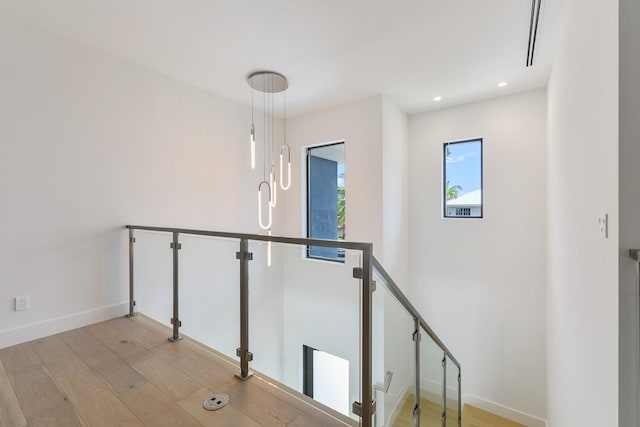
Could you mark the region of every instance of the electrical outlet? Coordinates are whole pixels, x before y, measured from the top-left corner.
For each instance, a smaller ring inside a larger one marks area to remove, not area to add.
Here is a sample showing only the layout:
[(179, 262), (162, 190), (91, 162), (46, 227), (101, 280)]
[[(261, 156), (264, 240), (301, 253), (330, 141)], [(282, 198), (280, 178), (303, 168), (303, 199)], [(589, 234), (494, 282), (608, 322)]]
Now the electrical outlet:
[(28, 310), (30, 307), (30, 297), (28, 296), (17, 296), (15, 299), (15, 311), (21, 311)]

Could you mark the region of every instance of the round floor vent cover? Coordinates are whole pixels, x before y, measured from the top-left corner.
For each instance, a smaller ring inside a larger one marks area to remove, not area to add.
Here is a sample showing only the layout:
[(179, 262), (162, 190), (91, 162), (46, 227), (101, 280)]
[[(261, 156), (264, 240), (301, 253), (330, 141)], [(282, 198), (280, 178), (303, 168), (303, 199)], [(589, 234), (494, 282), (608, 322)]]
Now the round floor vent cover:
[(229, 401), (229, 396), (224, 393), (217, 393), (212, 395), (205, 400), (203, 405), (206, 410), (213, 411), (218, 410), (225, 406)]

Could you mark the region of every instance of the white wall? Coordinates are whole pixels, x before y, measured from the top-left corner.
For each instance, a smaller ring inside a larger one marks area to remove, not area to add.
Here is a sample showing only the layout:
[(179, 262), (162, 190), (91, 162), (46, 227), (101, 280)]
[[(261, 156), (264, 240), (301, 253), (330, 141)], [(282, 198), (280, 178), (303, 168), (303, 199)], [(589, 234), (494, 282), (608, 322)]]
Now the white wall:
[(620, 278), (619, 317), (620, 326), (619, 359), (619, 372), (620, 426), (638, 426), (640, 422), (640, 398), (639, 345), (638, 282), (638, 264), (629, 258), (628, 252), (630, 248), (640, 249), (640, 145), (637, 140), (640, 133), (640, 123), (638, 119), (640, 112), (640, 86), (637, 79), (640, 74), (640, 59), (638, 55), (640, 38), (640, 5), (637, 1), (621, 0), (619, 12), (620, 49), (619, 78), (620, 109), (619, 176), (620, 219), (619, 234), (620, 258), (619, 269)]
[[(563, 37), (557, 41), (558, 48), (548, 88), (548, 308), (547, 404), (549, 427), (628, 426), (618, 423), (618, 264), (619, 260), (618, 221), (618, 2), (605, 2), (598, 0), (574, 0), (569, 2)], [(604, 213), (609, 213), (609, 238), (605, 239), (599, 231), (598, 217)]]
[[(539, 425), (546, 416), (545, 319), (546, 141), (545, 91), (536, 91), (409, 117), (409, 205), (411, 294), (419, 310), (462, 364), (464, 399), (530, 425)], [(464, 139), (483, 136), (483, 181), (484, 219), (442, 219), (442, 144), (447, 141)], [(430, 374), (440, 383), (438, 369)]]
[[(128, 297), (127, 248), (124, 225), (130, 223), (257, 232), (255, 213), (255, 189), (260, 175), (248, 173), (248, 151), (247, 132), (250, 114), (246, 108), (99, 52), (0, 18), (0, 183), (3, 207), (0, 211), (0, 236), (3, 243), (0, 261), (0, 347), (122, 314)], [(13, 312), (13, 298), (17, 295), (31, 295), (31, 310), (23, 312)]]

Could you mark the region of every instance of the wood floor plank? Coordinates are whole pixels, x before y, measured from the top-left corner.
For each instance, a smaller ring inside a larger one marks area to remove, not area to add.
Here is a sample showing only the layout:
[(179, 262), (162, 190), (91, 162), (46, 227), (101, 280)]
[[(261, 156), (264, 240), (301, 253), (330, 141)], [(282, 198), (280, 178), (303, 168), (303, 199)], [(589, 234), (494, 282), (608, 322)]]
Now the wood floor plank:
[(87, 365), (69, 348), (60, 335), (54, 335), (49, 337), (44, 338), (31, 342), (32, 346), (50, 373), (54, 378), (81, 370), (86, 369)]
[(118, 330), (148, 349), (152, 348), (159, 344), (166, 342), (168, 338), (171, 334), (168, 329), (161, 326), (151, 320), (144, 318), (144, 316), (136, 316), (131, 318), (126, 318), (124, 317), (111, 320), (109, 324)]
[(203, 426), (223, 426), (246, 427), (259, 427), (262, 425), (245, 414), (241, 411), (237, 409), (237, 402), (231, 400), (227, 406), (220, 410), (216, 411), (207, 411), (203, 409), (203, 401), (214, 393), (209, 390), (202, 388), (179, 402), (180, 406), (198, 420)]
[(245, 381), (235, 380), (225, 385), (221, 390), (229, 395), (232, 400), (238, 403), (238, 409), (256, 421), (267, 427), (287, 425), (293, 422), (293, 421), (300, 413), (289, 405), (261, 391), (258, 387), (254, 385), (252, 380)]
[(135, 370), (121, 358), (113, 352), (85, 329), (76, 329), (62, 334), (62, 337), (67, 345), (91, 368), (95, 370), (105, 382), (109, 384), (117, 395), (125, 393), (131, 389), (145, 383), (146, 379)]
[(64, 391), (77, 409), (84, 422), (89, 426), (93, 427), (130, 426), (135, 427), (144, 425), (98, 376), (92, 371), (88, 369), (57, 378), (56, 382), (60, 389)]
[[(441, 404), (424, 399), (421, 399), (421, 418), (420, 423), (421, 427), (440, 427), (442, 424), (442, 413)], [(414, 398), (412, 394), (409, 399), (413, 402)], [(448, 411), (449, 420), (451, 418), (451, 411)]]
[[(331, 426), (358, 425), (357, 421), (351, 419), (336, 412), (335, 415), (323, 411), (302, 400), (290, 395), (289, 393), (262, 379), (258, 375), (250, 381), (252, 381), (252, 385), (258, 388), (261, 393), (265, 393), (276, 399), (288, 403), (286, 404), (299, 413), (292, 423), (293, 426), (316, 425), (321, 422), (324, 426)], [(327, 411), (331, 412), (330, 407)]]
[[(441, 427), (442, 421), (441, 404), (422, 398), (421, 399), (421, 406), (420, 427)], [(413, 394), (409, 394), (405, 400), (396, 418), (393, 423), (393, 427), (413, 427), (413, 411), (415, 403), (414, 402), (415, 398)], [(457, 411), (447, 407), (447, 424), (453, 422), (453, 425), (457, 425)]]
[(111, 363), (111, 360), (119, 357), (85, 329), (81, 328), (62, 333), (61, 336), (64, 341), (89, 367), (93, 368), (98, 367), (105, 363)]
[(175, 400), (170, 399), (163, 393), (151, 384), (147, 383), (124, 394), (120, 398), (139, 419), (148, 426), (159, 427), (200, 427), (201, 425), (196, 419), (176, 403)]
[(238, 379), (233, 380), (210, 390), (226, 393), (230, 398), (230, 402), (228, 406), (235, 409), (255, 422), (262, 426), (271, 427), (290, 425), (300, 414), (284, 402), (260, 391), (260, 389), (252, 385), (253, 379), (245, 382)]
[(46, 412), (39, 413), (28, 418), (28, 427), (74, 427), (78, 426), (83, 427), (88, 427), (83, 423), (72, 404), (70, 402), (69, 404), (50, 412), (44, 413)]
[(176, 400), (180, 400), (190, 395), (199, 389), (200, 385), (193, 379), (189, 377), (179, 370), (163, 360), (159, 358), (151, 358), (141, 362), (133, 364), (133, 367), (144, 377), (158, 389), (171, 398)]
[[(153, 357), (151, 352), (130, 336), (130, 334), (124, 333), (119, 330), (112, 325), (113, 321), (108, 321), (92, 325), (87, 327), (87, 330), (94, 336), (120, 357), (131, 364), (143, 361)], [(130, 322), (129, 319), (123, 319)]]
[(0, 362), (0, 426), (11, 426), (22, 427), (27, 425), (27, 422), (22, 410), (5, 370), (2, 362)]
[(31, 343), (24, 343), (0, 350), (0, 360), (2, 362), (7, 373), (18, 371), (24, 368), (36, 366), (43, 363), (31, 345)]
[(37, 365), (24, 368), (7, 374), (11, 383), (29, 426), (82, 426), (73, 406), (64, 393), (57, 387), (52, 378), (46, 371), (43, 365)]
[[(330, 419), (326, 419), (325, 422), (321, 422), (316, 418), (310, 417), (306, 414), (300, 414), (286, 427), (306, 427), (329, 426), (345, 426), (345, 423), (339, 423)], [(350, 425), (358, 426), (356, 421)]]
[(167, 342), (164, 344), (156, 346), (152, 350), (158, 357), (178, 369), (186, 375), (198, 382), (202, 387), (211, 389), (228, 382), (234, 380), (235, 369), (232, 366), (215, 359), (215, 356), (210, 355), (207, 357), (201, 354), (196, 351), (196, 346), (186, 341), (179, 341), (174, 343)]

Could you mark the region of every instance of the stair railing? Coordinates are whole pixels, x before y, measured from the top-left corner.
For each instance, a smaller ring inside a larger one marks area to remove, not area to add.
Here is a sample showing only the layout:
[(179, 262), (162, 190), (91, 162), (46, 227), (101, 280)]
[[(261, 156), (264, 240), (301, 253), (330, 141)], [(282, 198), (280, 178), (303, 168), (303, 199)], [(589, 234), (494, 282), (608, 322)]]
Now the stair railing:
[(458, 394), (457, 399), (457, 426), (461, 427), (462, 419), (461, 372), (461, 365), (451, 352), (444, 344), (397, 285), (375, 257), (372, 260), (375, 275), (381, 279), (383, 284), (387, 289), (413, 318), (415, 327), (414, 337), (415, 347), (415, 362), (416, 380), (414, 396), (414, 423), (416, 427), (420, 425), (420, 391), (421, 387), (420, 380), (421, 365), (420, 352), (421, 330), (425, 332), (443, 352), (442, 366), (443, 370), (442, 392), (441, 415), (441, 421), (443, 427), (447, 425), (447, 416), (446, 412), (447, 404), (447, 359), (453, 362), (458, 372), (457, 378), (458, 384), (457, 390)]
[(375, 423), (376, 402), (374, 396), (375, 389), (387, 391), (391, 382), (392, 372), (386, 373), (384, 386), (375, 386), (373, 379), (373, 293), (376, 287), (375, 275), (412, 318), (414, 322), (413, 339), (415, 343), (415, 373), (413, 421), (415, 427), (420, 427), (421, 405), (420, 401), (421, 377), (420, 343), (422, 334), (426, 333), (440, 349), (443, 355), (442, 364), (443, 381), (442, 388), (442, 411), (441, 422), (443, 427), (447, 426), (447, 359), (454, 363), (458, 376), (458, 407), (457, 426), (461, 427), (461, 365), (403, 293), (373, 254), (373, 247), (371, 243), (289, 237), (164, 227), (127, 225), (129, 242), (129, 317), (137, 315), (136, 306), (134, 280), (134, 246), (136, 242), (135, 230), (171, 234), (170, 248), (173, 256), (172, 299), (172, 335), (168, 339), (173, 342), (180, 340), (180, 328), (182, 324), (179, 313), (179, 252), (182, 247), (180, 235), (206, 236), (238, 240), (239, 244), (236, 258), (239, 262), (240, 292), (240, 345), (236, 351), (240, 368), (236, 375), (239, 379), (246, 380), (253, 374), (248, 367), (254, 356), (249, 349), (249, 263), (253, 258), (253, 254), (249, 251), (249, 242), (278, 243), (288, 245), (314, 246), (361, 251), (361, 267), (354, 268), (353, 276), (361, 280), (360, 311), (360, 384), (361, 402), (353, 402), (352, 409), (354, 414), (360, 417), (360, 426), (373, 427)]

